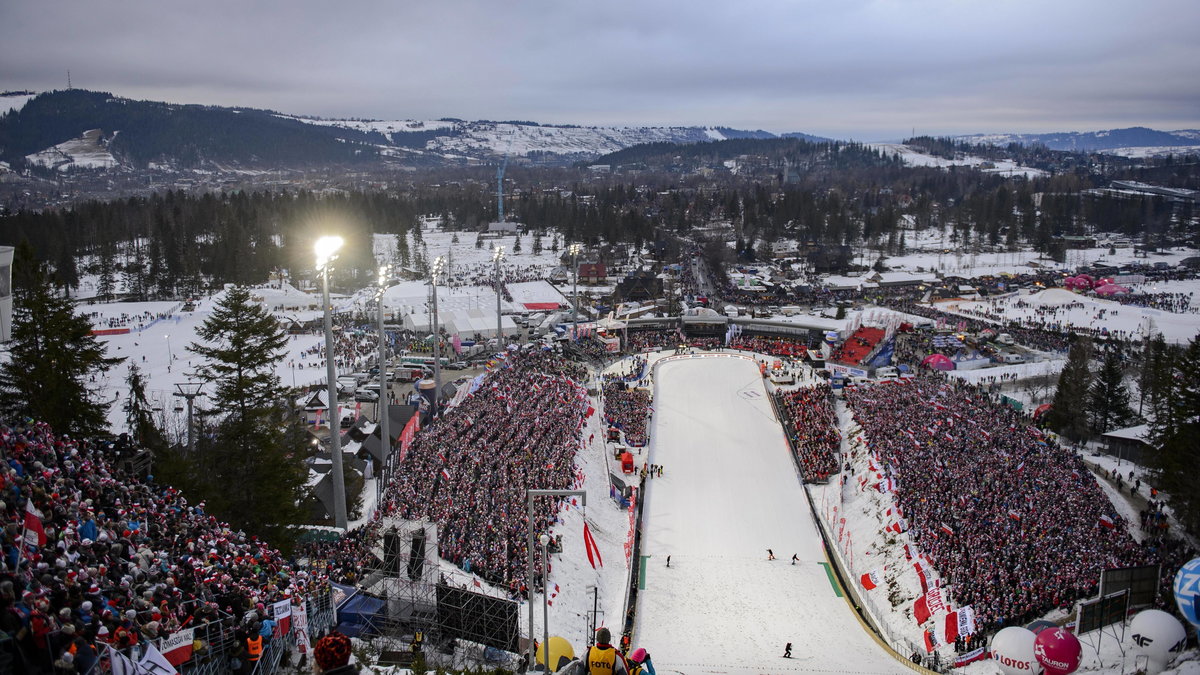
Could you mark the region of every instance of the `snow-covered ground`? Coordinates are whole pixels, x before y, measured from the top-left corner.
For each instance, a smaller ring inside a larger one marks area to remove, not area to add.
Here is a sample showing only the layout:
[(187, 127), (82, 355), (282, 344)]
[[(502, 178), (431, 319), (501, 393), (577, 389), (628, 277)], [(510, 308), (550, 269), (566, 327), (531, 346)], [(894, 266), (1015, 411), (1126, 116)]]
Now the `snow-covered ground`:
[(96, 169), (106, 169), (116, 167), (118, 162), (105, 146), (100, 143), (101, 130), (95, 129), (84, 132), (80, 137), (63, 142), (34, 154), (26, 156), (26, 160), (33, 164), (64, 171), (73, 168)]
[(894, 155), (898, 155), (906, 166), (936, 167), (943, 168), (953, 166), (968, 166), (980, 168), (984, 173), (996, 173), (1008, 176), (1019, 176), (1030, 178), (1046, 175), (1044, 171), (1034, 168), (1021, 166), (1010, 160), (992, 160), (971, 156), (949, 159), (926, 154), (906, 145), (895, 143), (876, 143), (868, 144), (870, 148)]
[[(1169, 343), (1186, 343), (1200, 334), (1200, 313), (1179, 313), (1144, 307), (1126, 305), (1060, 288), (1052, 288), (1029, 294), (1010, 295), (976, 302), (960, 302), (941, 305), (942, 309), (982, 318), (1001, 318), (1030, 325), (1042, 324), (1080, 327), (1099, 331), (1106, 330), (1111, 334), (1125, 337), (1140, 336), (1161, 333)], [(1177, 287), (1200, 287), (1200, 283), (1176, 282)]]
[[(907, 669), (886, 653), (862, 628), (826, 570), (823, 547), (781, 429), (774, 415), (756, 364), (743, 358), (709, 355), (662, 362), (656, 369), (655, 415), (649, 461), (665, 466), (663, 477), (646, 480), (642, 554), (647, 557), (645, 589), (640, 592), (635, 645), (647, 646), (660, 673), (758, 673), (799, 671), (814, 673), (901, 673)], [(793, 659), (782, 659), (784, 644), (793, 643)], [(768, 549), (774, 550), (776, 560), (767, 560)]]

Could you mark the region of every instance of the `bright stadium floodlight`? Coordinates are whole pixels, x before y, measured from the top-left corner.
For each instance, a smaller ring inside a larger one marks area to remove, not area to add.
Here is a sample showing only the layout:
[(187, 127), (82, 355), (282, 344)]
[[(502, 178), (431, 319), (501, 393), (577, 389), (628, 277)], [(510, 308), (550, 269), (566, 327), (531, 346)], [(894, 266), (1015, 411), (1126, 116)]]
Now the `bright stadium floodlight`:
[(318, 270), (324, 270), (329, 263), (335, 259), (338, 252), (344, 244), (343, 238), (339, 236), (322, 236), (315, 243), (314, 249), (316, 256), (316, 265)]
[(333, 499), (333, 506), (335, 526), (343, 531), (347, 530), (347, 512), (345, 500), (345, 489), (340, 438), (340, 409), (336, 379), (336, 360), (332, 330), (332, 313), (329, 289), (330, 265), (345, 241), (339, 236), (323, 236), (317, 240), (314, 247), (317, 268), (321, 273), (323, 284), (323, 298), (325, 351), (327, 375), (327, 415), (332, 465)]

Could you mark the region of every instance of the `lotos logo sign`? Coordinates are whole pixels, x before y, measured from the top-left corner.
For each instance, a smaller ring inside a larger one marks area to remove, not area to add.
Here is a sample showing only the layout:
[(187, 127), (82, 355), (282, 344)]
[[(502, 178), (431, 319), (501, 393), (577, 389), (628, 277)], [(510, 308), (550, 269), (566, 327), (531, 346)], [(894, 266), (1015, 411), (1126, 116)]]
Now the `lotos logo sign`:
[(1006, 667), (1022, 671), (1032, 671), (1031, 663), (1026, 660), (1020, 660), (992, 651), (991, 658)]

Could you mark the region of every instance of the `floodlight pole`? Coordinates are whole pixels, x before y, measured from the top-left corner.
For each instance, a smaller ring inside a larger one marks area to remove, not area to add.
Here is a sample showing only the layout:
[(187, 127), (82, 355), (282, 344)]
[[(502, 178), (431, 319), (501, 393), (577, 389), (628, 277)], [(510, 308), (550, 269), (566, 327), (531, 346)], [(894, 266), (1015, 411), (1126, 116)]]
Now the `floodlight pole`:
[[(582, 506), (586, 506), (586, 492), (577, 490), (529, 489), (525, 491), (527, 496), (527, 520), (529, 524), (529, 529), (527, 533), (527, 543), (528, 563), (526, 588), (529, 605), (528, 628), (528, 664), (531, 669), (536, 660), (536, 652), (534, 648), (534, 608), (532, 600), (535, 558), (535, 547), (533, 503), (534, 498), (539, 496), (560, 497), (574, 496), (579, 498)], [(543, 595), (545, 599), (547, 589), (546, 566), (543, 565)], [(549, 668), (549, 657), (548, 644), (544, 644), (547, 672)]]
[(578, 341), (578, 321), (579, 317), (578, 313), (579, 309), (578, 296), (579, 266), (579, 254), (582, 248), (581, 244), (575, 243), (570, 245), (569, 250), (574, 259), (574, 273), (573, 308), (572, 341)]
[(382, 458), (379, 474), (376, 478), (377, 490), (377, 504), (383, 493), (384, 484), (387, 476), (392, 454), (392, 445), (390, 433), (390, 386), (387, 369), (387, 354), (383, 298), (390, 266), (384, 265), (379, 270), (379, 289), (377, 293), (378, 315), (378, 338), (380, 381), (380, 391), (377, 408), (381, 438)]
[(441, 383), (440, 348), (440, 332), (437, 295), (437, 282), (446, 260), (443, 256), (438, 256), (434, 262), (431, 277), (433, 324), (434, 379), (435, 385), (433, 408), (433, 415), (436, 417), (440, 415)]
[(336, 378), (336, 370), (329, 285), (330, 266), (341, 243), (341, 238), (323, 238), (317, 241), (318, 265), (322, 269), (325, 343), (327, 367), (328, 420), (330, 436), (335, 527), (344, 531), (347, 529), (347, 519), (344, 478), (340, 442), (340, 411)]
[[(550, 661), (548, 619), (548, 577), (543, 585), (543, 643), (542, 643), (545, 672), (549, 673), (553, 672)], [(540, 535), (539, 540), (542, 546), (542, 559), (544, 576), (548, 566), (548, 546), (550, 542), (550, 538), (548, 534), (544, 533)]]
[(504, 257), (504, 246), (497, 245), (493, 250), (494, 272), (496, 297), (497, 317), (497, 347), (500, 348), (501, 344), (502, 328), (501, 287), (500, 264)]

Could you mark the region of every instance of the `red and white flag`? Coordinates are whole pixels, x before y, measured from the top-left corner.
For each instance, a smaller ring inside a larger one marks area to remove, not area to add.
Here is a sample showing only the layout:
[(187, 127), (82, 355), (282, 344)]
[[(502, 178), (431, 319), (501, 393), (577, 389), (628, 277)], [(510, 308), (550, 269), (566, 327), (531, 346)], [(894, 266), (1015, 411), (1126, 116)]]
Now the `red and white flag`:
[(161, 652), (168, 662), (177, 667), (191, 659), (193, 652), (194, 629), (190, 628), (177, 631), (164, 638), (161, 647)]
[(440, 472), (441, 475), (444, 480), (450, 480), (451, 476), (446, 468), (442, 468)]
[(40, 547), (45, 545), (47, 540), (42, 523), (42, 515), (34, 505), (31, 500), (26, 500), (26, 506), (24, 539), (26, 545), (32, 547)]
[(1115, 529), (1116, 525), (1114, 519), (1107, 515), (1101, 515), (1099, 520), (1099, 524), (1104, 527), (1110, 529)]
[(1014, 510), (1008, 510), (1008, 517), (1019, 522), (1021, 519), (1021, 514)]
[(881, 570), (875, 570), (868, 573), (861, 575), (861, 582), (864, 588), (869, 591), (874, 589), (880, 585), (883, 581), (883, 575)]
[(975, 630), (975, 616), (972, 606), (967, 606), (941, 616), (937, 617), (932, 630), (925, 631), (925, 643), (927, 651), (931, 652), (943, 645), (953, 644), (958, 637), (973, 634)]
[(954, 535), (955, 531), (949, 526), (944, 523), (941, 523), (939, 530), (948, 536)]
[(603, 562), (598, 547), (585, 520), (583, 527), (583, 535), (586, 553), (590, 564), (594, 569), (598, 566), (603, 566)]
[(914, 618), (919, 625), (923, 624), (932, 616), (939, 614), (948, 610), (948, 606), (945, 604), (941, 587), (934, 587), (917, 599), (914, 604), (913, 610)]
[(293, 613), (293, 609), (290, 599), (285, 599), (272, 604), (272, 614), (273, 618), (276, 623), (275, 633), (275, 637), (286, 635), (290, 632)]

